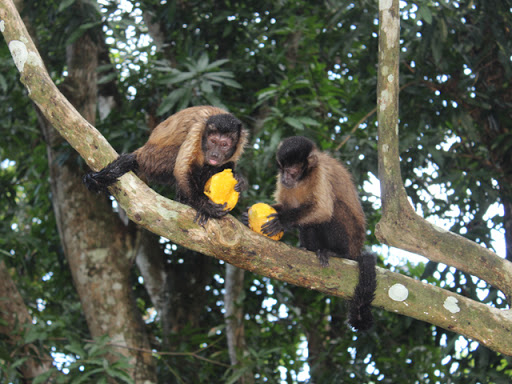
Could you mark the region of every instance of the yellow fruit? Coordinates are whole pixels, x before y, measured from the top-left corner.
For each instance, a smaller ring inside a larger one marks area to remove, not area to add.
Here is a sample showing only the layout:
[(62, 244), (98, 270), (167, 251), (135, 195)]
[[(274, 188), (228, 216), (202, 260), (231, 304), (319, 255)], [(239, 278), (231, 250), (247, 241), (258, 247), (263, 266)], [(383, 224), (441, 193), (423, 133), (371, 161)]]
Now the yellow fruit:
[[(249, 227), (254, 231), (261, 234), (261, 226), (271, 220), (267, 217), (271, 214), (276, 213), (275, 209), (269, 205), (264, 203), (257, 203), (252, 206), (248, 211)], [(283, 231), (274, 236), (266, 236), (274, 240), (280, 240), (283, 235)]]
[(239, 197), (239, 193), (234, 188), (238, 181), (234, 177), (231, 169), (226, 169), (221, 172), (214, 175), (206, 182), (204, 192), (214, 203), (221, 204), (227, 203), (226, 210), (232, 210), (237, 204)]

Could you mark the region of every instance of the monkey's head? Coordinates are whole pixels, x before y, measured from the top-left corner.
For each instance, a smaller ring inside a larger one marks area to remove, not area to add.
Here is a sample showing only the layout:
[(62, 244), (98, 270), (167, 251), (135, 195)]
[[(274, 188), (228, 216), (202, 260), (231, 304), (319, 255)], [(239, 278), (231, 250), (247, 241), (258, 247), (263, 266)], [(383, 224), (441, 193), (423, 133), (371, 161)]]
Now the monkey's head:
[(314, 143), (305, 137), (299, 136), (294, 136), (283, 140), (279, 145), (276, 157), (279, 170), (279, 180), (284, 187), (288, 189), (294, 188), (316, 167), (318, 159), (316, 155), (316, 147)]
[(236, 161), (240, 155), (246, 142), (246, 133), (242, 128), (242, 123), (230, 113), (214, 115), (208, 118), (202, 139), (202, 148), (206, 164), (213, 166), (220, 166), (230, 161)]

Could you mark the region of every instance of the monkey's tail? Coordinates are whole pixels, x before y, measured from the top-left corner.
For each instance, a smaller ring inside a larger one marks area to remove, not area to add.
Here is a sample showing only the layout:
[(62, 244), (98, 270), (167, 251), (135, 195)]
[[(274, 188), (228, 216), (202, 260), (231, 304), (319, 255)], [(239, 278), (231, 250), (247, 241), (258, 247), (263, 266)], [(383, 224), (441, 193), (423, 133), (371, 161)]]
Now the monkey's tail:
[(376, 284), (376, 257), (373, 253), (363, 251), (358, 260), (359, 264), (359, 281), (355, 289), (353, 297), (350, 303), (349, 314), (349, 321), (352, 327), (360, 331), (368, 330), (373, 324), (373, 316), (371, 310), (371, 304), (375, 296)]
[(116, 182), (118, 178), (128, 172), (137, 170), (138, 166), (135, 153), (121, 154), (117, 159), (98, 172), (91, 172), (83, 176), (83, 182), (91, 192), (107, 192), (108, 187)]

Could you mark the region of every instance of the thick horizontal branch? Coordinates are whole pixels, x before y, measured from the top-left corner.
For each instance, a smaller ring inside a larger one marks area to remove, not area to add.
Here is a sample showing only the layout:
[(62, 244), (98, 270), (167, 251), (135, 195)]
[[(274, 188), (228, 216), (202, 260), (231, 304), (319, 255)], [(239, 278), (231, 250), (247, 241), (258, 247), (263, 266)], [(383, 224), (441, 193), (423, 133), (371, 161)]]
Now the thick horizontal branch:
[[(273, 241), (254, 233), (230, 216), (220, 220), (209, 220), (205, 228), (196, 225), (193, 220), (195, 213), (193, 209), (160, 196), (130, 172), (110, 189), (130, 219), (151, 231), (187, 248), (224, 260), (238, 267), (266, 276), (343, 298), (350, 298), (358, 277), (357, 263), (342, 259), (332, 259), (328, 268), (321, 267), (313, 253), (300, 250), (282, 243)], [(399, 313), (432, 323), (474, 339), (499, 352), (512, 355), (512, 320), (509, 313), (492, 308), (449, 292), (383, 269), (378, 269), (378, 285), (374, 305), (393, 312)], [(80, 154), (93, 169), (99, 169), (115, 158), (115, 152), (97, 130), (84, 120), (53, 84), (20, 18), (10, 0), (0, 0), (0, 26), (31, 98), (36, 102), (47, 119)], [(492, 332), (505, 327), (507, 332)]]
[[(205, 228), (196, 225), (193, 221), (195, 214), (194, 210), (159, 195), (131, 174), (123, 177), (112, 191), (131, 219), (149, 230), (188, 248), (225, 261), (237, 267), (262, 275), (346, 299), (351, 297), (358, 278), (358, 270), (357, 263), (343, 259), (331, 259), (329, 268), (323, 268), (317, 260), (315, 254), (292, 247), (284, 243), (270, 240), (253, 232), (231, 216), (221, 220), (209, 220)], [(512, 356), (512, 315), (510, 311), (499, 310), (445, 290), (378, 267), (377, 273), (378, 287), (373, 305), (389, 311), (398, 313), (431, 323), (478, 341), (490, 348)]]

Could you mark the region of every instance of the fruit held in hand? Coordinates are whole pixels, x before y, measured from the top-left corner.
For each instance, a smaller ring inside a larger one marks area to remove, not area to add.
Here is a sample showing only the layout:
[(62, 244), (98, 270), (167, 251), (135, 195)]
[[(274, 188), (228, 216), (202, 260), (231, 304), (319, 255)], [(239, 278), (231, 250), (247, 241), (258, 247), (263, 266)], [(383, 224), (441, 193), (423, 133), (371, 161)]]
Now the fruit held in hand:
[(232, 210), (237, 204), (239, 197), (239, 193), (234, 188), (238, 181), (234, 177), (231, 169), (226, 169), (221, 172), (214, 175), (206, 182), (204, 190), (205, 195), (209, 197), (214, 203), (221, 204), (227, 203), (226, 210)]
[[(272, 219), (267, 218), (269, 214), (277, 213), (275, 209), (269, 205), (264, 203), (257, 203), (250, 207), (248, 213), (249, 227), (254, 231), (258, 233), (263, 234), (261, 231), (261, 227), (266, 223)], [(274, 240), (280, 240), (283, 235), (283, 231), (274, 236), (270, 236), (264, 235)]]

